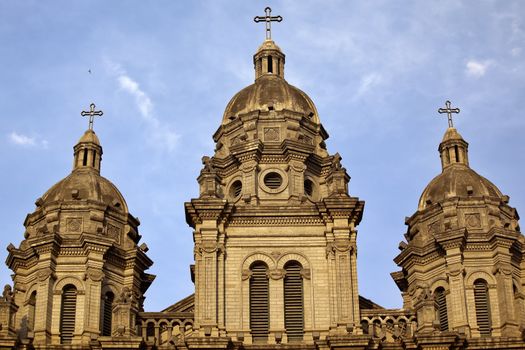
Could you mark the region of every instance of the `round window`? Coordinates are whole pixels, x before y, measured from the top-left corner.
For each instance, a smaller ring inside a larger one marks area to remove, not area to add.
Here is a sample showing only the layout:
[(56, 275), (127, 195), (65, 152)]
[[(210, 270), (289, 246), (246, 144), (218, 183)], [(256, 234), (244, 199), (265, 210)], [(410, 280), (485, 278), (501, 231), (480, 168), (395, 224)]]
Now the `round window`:
[(270, 172), (264, 176), (264, 184), (269, 188), (274, 190), (279, 188), (282, 184), (282, 177), (279, 173), (275, 172)]
[(231, 198), (235, 199), (239, 197), (241, 195), (242, 189), (242, 183), (240, 180), (236, 180), (231, 184), (229, 193)]

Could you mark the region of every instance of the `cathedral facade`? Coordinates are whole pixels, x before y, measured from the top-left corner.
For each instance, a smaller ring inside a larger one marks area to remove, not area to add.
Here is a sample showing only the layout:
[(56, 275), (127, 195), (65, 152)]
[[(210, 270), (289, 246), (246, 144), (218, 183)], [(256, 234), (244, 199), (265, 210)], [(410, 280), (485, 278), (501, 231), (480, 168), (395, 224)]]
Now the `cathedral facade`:
[[(434, 349), (525, 349), (523, 332), (525, 324), (525, 237), (520, 233), (518, 213), (496, 186), (473, 170), (468, 162), (468, 144), (450, 122), (438, 149), (443, 170), (424, 189), (416, 212), (406, 219), (407, 230), (394, 260), (400, 269), (392, 274), (404, 300), (402, 309), (386, 309), (358, 294), (356, 237), (365, 202), (348, 194), (349, 176), (338, 153), (329, 153), (324, 142), (328, 137), (312, 99), (285, 80), (285, 54), (268, 36), (253, 56), (256, 82), (238, 92), (229, 102), (213, 138), (216, 145), (213, 156), (202, 157), (203, 168), (198, 178), (199, 196), (185, 203), (186, 219), (193, 231), (195, 264), (190, 267), (196, 293), (159, 312), (148, 312), (143, 309), (144, 296), (155, 277), (145, 271), (153, 264), (140, 240), (138, 219), (131, 214), (121, 193), (110, 181), (101, 176), (102, 145), (91, 126), (74, 147), (73, 171), (36, 200), (36, 210), (25, 218), (24, 239), (18, 248), (10, 244), (6, 263), (13, 272), (13, 285), (6, 285), (0, 304), (0, 349)], [(448, 104), (445, 113), (455, 112)]]

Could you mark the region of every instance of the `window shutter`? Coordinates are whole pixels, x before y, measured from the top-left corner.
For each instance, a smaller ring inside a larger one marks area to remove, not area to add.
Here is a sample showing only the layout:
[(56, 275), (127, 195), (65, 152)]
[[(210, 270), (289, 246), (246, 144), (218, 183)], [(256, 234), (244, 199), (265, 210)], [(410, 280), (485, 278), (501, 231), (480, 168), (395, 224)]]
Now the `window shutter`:
[(448, 319), (446, 299), (446, 294), (444, 289), (442, 288), (438, 288), (435, 292), (435, 299), (437, 306), (437, 315), (439, 320), (440, 328), (441, 331), (448, 331)]
[(481, 336), (491, 336), (491, 325), (490, 308), (488, 296), (488, 287), (486, 281), (480, 279), (474, 282), (474, 296), (475, 302), (476, 316), (477, 322)]
[(301, 274), (302, 266), (296, 262), (292, 262), (285, 267), (286, 273), (284, 280), (284, 302), (285, 326), (289, 342), (290, 341), (299, 341), (303, 340), (304, 326), (304, 316), (303, 293), (303, 280)]
[(266, 342), (268, 338), (269, 328), (269, 284), (267, 274), (267, 266), (261, 263), (256, 263), (251, 267), (252, 275), (250, 281), (250, 325), (252, 336), (254, 342)]
[(60, 331), (61, 341), (62, 344), (71, 344), (75, 328), (76, 301), (77, 297), (77, 292), (76, 288), (72, 285), (68, 285), (63, 288), (61, 307)]
[(102, 335), (105, 336), (111, 336), (112, 330), (112, 309), (114, 298), (114, 294), (111, 292), (107, 292), (104, 298), (103, 310), (103, 314)]

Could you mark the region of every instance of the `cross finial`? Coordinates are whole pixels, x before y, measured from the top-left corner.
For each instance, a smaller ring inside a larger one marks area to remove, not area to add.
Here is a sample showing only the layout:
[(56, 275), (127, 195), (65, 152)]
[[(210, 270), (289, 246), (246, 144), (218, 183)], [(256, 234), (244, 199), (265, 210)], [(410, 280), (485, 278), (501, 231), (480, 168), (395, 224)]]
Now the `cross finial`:
[(280, 22), (283, 20), (282, 16), (271, 16), (271, 8), (266, 6), (265, 11), (265, 16), (258, 16), (254, 17), (254, 21), (257, 23), (261, 22), (265, 22), (266, 28), (266, 38), (267, 40), (271, 40), (271, 22)]
[(104, 112), (100, 111), (95, 111), (95, 107), (96, 107), (94, 103), (91, 103), (90, 106), (90, 110), (88, 111), (83, 111), (81, 112), (81, 116), (88, 116), (89, 118), (89, 129), (92, 130), (93, 128), (94, 117), (97, 116), (102, 116)]
[(451, 103), (448, 99), (445, 104), (446, 108), (439, 108), (438, 111), (440, 114), (447, 113), (448, 119), (448, 124), (451, 129), (453, 126), (452, 113), (458, 114), (460, 111), (460, 109), (458, 108), (451, 108)]

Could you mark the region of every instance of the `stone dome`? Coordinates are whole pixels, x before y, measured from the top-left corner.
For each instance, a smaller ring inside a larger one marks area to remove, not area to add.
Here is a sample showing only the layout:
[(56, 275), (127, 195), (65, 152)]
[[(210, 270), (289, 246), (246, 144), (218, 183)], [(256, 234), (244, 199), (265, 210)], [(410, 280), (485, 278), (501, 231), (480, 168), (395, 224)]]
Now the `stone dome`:
[(498, 188), (491, 182), (468, 167), (460, 165), (456, 165), (445, 169), (442, 173), (434, 178), (427, 186), (420, 197), (418, 209), (422, 210), (436, 203), (440, 203), (448, 198), (455, 197), (459, 197), (466, 198), (470, 196), (475, 197), (480, 197), (484, 196), (501, 198), (502, 194)]
[(107, 179), (101, 176), (96, 172), (90, 169), (75, 169), (71, 174), (54, 185), (41, 197), (43, 205), (55, 202), (78, 200), (90, 200), (103, 203), (116, 209), (127, 212), (127, 205), (122, 195), (115, 185)]
[(312, 114), (312, 121), (319, 123), (316, 107), (311, 99), (304, 92), (288, 83), (282, 78), (278, 76), (265, 75), (258, 78), (255, 83), (239, 91), (229, 102), (225, 110), (222, 123), (226, 124), (239, 115), (245, 113), (258, 110), (268, 110), (270, 107), (277, 111), (285, 109), (308, 115)]

